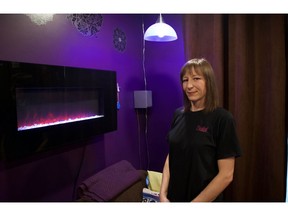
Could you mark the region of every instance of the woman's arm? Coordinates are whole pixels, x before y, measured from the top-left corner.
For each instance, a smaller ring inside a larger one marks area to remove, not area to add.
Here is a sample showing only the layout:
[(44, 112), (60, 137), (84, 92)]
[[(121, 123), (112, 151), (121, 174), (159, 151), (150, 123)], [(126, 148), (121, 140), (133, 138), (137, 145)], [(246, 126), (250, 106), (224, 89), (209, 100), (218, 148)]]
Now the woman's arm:
[(219, 171), (217, 175), (215, 177), (207, 186), (192, 202), (207, 202), (215, 200), (220, 193), (223, 192), (226, 187), (232, 182), (233, 178), (235, 160), (234, 156), (230, 158), (222, 159), (218, 160), (218, 167)]
[(162, 180), (160, 190), (160, 202), (169, 202), (169, 199), (167, 198), (168, 190), (168, 186), (170, 178), (169, 165), (169, 153), (166, 158), (166, 159), (163, 170), (162, 175)]

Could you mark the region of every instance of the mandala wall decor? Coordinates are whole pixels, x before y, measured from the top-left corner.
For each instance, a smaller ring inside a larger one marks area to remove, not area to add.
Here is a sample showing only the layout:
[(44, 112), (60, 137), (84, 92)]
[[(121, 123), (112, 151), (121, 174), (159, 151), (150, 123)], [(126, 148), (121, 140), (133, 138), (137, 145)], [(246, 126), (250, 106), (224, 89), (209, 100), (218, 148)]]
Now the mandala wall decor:
[(76, 27), (79, 32), (85, 36), (97, 36), (96, 34), (100, 31), (103, 21), (103, 16), (99, 14), (72, 14), (67, 16), (68, 19), (71, 20), (72, 24)]
[(44, 25), (48, 22), (52, 21), (53, 19), (54, 14), (26, 14), (30, 19), (32, 22), (38, 25)]
[(124, 32), (118, 28), (117, 28), (114, 30), (113, 39), (114, 46), (118, 51), (123, 52), (126, 48), (126, 37), (125, 32)]

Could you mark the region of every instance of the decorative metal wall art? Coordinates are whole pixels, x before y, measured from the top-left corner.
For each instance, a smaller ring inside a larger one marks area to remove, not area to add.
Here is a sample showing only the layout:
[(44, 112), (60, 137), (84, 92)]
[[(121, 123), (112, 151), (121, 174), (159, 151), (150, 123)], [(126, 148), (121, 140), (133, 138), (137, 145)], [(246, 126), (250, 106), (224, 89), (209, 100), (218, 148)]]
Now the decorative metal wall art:
[(53, 20), (53, 18), (54, 14), (26, 14), (30, 19), (32, 22), (38, 25), (44, 25), (48, 22)]
[(97, 38), (97, 34), (100, 30), (103, 22), (103, 16), (99, 14), (72, 14), (67, 16), (68, 20), (69, 19), (79, 32), (85, 36), (96, 36)]
[(121, 30), (118, 28), (117, 28), (114, 30), (113, 39), (114, 46), (118, 51), (123, 52), (126, 48), (126, 36), (125, 32)]

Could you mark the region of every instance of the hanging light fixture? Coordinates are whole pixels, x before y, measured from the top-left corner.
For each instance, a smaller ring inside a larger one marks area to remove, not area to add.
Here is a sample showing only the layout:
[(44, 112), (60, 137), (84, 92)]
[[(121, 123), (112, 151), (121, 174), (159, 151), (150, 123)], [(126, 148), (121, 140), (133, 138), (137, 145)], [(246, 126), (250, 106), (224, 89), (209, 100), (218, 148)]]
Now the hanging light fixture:
[(177, 35), (174, 29), (169, 25), (165, 23), (163, 19), (161, 13), (155, 24), (151, 25), (146, 31), (144, 35), (144, 40), (151, 41), (162, 42), (166, 42), (173, 41), (177, 39)]

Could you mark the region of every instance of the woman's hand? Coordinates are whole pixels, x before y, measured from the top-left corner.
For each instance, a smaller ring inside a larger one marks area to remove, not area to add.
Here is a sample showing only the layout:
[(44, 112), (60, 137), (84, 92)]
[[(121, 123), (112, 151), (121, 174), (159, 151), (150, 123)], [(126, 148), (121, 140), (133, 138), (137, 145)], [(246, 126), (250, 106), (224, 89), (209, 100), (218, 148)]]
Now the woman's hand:
[(170, 200), (165, 196), (160, 194), (160, 202), (170, 202)]

